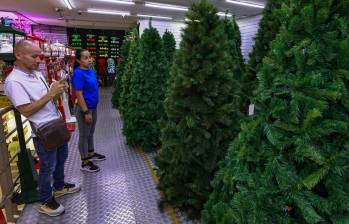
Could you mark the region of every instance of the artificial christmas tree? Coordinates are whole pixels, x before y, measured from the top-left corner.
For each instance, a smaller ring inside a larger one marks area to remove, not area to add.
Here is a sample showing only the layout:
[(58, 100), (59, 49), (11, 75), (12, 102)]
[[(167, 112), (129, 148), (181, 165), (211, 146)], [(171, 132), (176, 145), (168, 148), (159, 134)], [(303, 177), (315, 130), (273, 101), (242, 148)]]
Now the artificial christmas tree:
[(164, 194), (163, 200), (185, 210), (190, 217), (197, 217), (211, 190), (210, 182), (217, 167), (218, 161), (224, 157), (229, 144), (235, 133), (233, 121), (235, 114), (233, 100), (236, 84), (234, 80), (233, 63), (240, 63), (240, 59), (232, 58), (230, 51), (230, 46), (225, 29), (224, 22), (218, 17), (216, 9), (205, 0), (192, 6), (187, 16), (187, 27), (183, 30), (182, 39), (179, 50), (176, 54), (170, 77), (168, 93), (165, 102), (165, 109), (167, 117), (166, 124), (162, 129), (161, 137), (162, 147), (156, 159), (156, 164), (158, 168), (157, 174), (160, 179), (159, 188)]
[(250, 83), (245, 83), (246, 75), (245, 67), (241, 50), (241, 34), (238, 26), (234, 17), (230, 18), (226, 16), (224, 20), (225, 33), (226, 33), (228, 38), (229, 48), (228, 52), (231, 56), (234, 61), (231, 64), (231, 68), (233, 73), (234, 79), (234, 86), (233, 90), (232, 101), (234, 105), (234, 119), (233, 123), (234, 129), (234, 133), (240, 130), (240, 121), (247, 113), (247, 105), (248, 99), (243, 90), (244, 86)]
[(316, 0), (312, 1), (294, 0), (289, 6), (283, 5), (281, 9), (284, 21), (280, 32), (272, 43), (268, 56), (264, 59), (259, 77), (260, 83), (255, 100), (258, 111), (254, 118), (242, 125), (242, 131), (232, 145), (213, 182), (214, 190), (203, 212), (203, 223), (256, 224), (280, 223), (284, 224), (323, 223), (349, 223), (349, 119), (349, 93), (348, 89), (349, 69), (349, 1)]
[(119, 103), (122, 87), (122, 79), (126, 65), (128, 60), (128, 56), (131, 43), (127, 40), (122, 46), (121, 49), (121, 58), (120, 63), (117, 68), (117, 74), (116, 78), (113, 83), (114, 89), (111, 100), (113, 108), (117, 108), (119, 107)]
[(120, 101), (120, 105), (119, 109), (124, 119), (127, 115), (126, 111), (128, 107), (127, 102), (128, 104), (130, 92), (130, 87), (131, 77), (134, 76), (135, 72), (135, 66), (137, 63), (139, 51), (139, 39), (137, 30), (133, 30), (134, 36), (134, 38), (132, 38), (130, 47), (129, 52), (128, 60), (127, 64), (125, 68), (124, 74), (122, 78), (122, 82), (121, 93), (119, 103)]
[(124, 119), (124, 125), (123, 132), (126, 137), (128, 145), (139, 146), (145, 150), (148, 151), (155, 149), (155, 146), (159, 144), (159, 125), (158, 121), (164, 112), (163, 105), (165, 86), (165, 74), (166, 66), (162, 40), (157, 30), (150, 26), (150, 28), (145, 30), (140, 40), (139, 54), (135, 68), (135, 73), (131, 76), (129, 98), (125, 112), (127, 115)]
[(165, 57), (167, 61), (168, 65), (168, 67), (171, 67), (173, 61), (173, 57), (176, 49), (176, 42), (173, 34), (170, 32), (166, 30), (162, 37), (163, 41)]
[[(165, 96), (166, 98), (167, 91), (169, 84), (169, 77), (173, 62), (173, 58), (176, 50), (176, 42), (173, 34), (170, 32), (166, 30), (162, 38), (163, 40), (164, 48), (164, 52), (166, 61), (166, 65), (165, 78), (166, 76), (165, 85)], [(166, 113), (163, 113), (163, 114), (160, 120), (160, 127), (163, 127), (165, 124), (166, 117)]]
[(260, 22), (258, 31), (253, 48), (252, 52), (250, 53), (248, 61), (246, 77), (244, 81), (246, 84), (244, 87), (244, 92), (248, 100), (252, 99), (253, 95), (253, 91), (255, 91), (257, 87), (257, 74), (260, 70), (263, 58), (266, 56), (269, 51), (269, 45), (272, 40), (274, 40), (279, 31), (281, 23), (280, 19), (283, 15), (279, 15), (279, 10), (282, 4), (289, 0), (268, 0), (265, 8), (263, 12), (263, 16)]

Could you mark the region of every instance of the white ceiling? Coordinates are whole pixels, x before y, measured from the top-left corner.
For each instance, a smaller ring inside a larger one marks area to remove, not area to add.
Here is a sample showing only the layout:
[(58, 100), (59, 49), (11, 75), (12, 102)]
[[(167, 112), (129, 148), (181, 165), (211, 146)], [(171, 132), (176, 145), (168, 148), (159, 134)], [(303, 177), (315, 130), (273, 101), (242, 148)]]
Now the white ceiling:
[[(112, 3), (104, 0), (69, 0), (74, 9), (69, 10), (63, 0), (0, 0), (0, 10), (12, 11), (16, 11), (29, 18), (37, 23), (43, 24), (85, 28), (116, 29), (129, 29), (135, 26), (137, 23), (138, 18), (135, 16), (131, 16), (105, 15), (88, 13), (86, 12), (88, 8), (92, 8), (108, 10), (125, 11), (130, 11), (131, 15), (144, 14), (162, 16), (169, 16), (176, 20), (184, 20), (186, 12), (163, 9), (144, 7), (144, 0), (134, 0), (135, 5), (125, 5)], [(217, 7), (219, 11), (224, 12), (227, 10), (238, 17), (252, 16), (261, 13), (262, 9), (228, 3), (224, 0), (208, 0)], [(200, 0), (150, 0), (148, 1), (183, 6), (189, 7), (192, 2), (196, 2)], [(266, 0), (248, 0), (248, 2), (260, 4), (266, 4)], [(64, 19), (62, 20), (57, 20), (61, 15)], [(61, 10), (61, 13), (57, 12), (57, 8)]]

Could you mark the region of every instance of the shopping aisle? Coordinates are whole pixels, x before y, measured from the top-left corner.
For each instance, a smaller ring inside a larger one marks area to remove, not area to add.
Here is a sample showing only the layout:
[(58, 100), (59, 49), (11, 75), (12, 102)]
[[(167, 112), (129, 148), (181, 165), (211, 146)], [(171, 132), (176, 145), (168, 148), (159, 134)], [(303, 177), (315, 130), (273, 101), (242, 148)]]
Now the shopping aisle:
[[(79, 170), (80, 160), (77, 147), (78, 135), (78, 130), (74, 133), (70, 142), (69, 155), (68, 161), (66, 165), (66, 181), (82, 185), (82, 191), (72, 195), (68, 195), (58, 199), (66, 208), (65, 214), (61, 216), (53, 218), (40, 214), (36, 210), (37, 204), (27, 205), (20, 218), (17, 223), (64, 224), (86, 223), (95, 224), (101, 224), (106, 223), (115, 224), (119, 223), (126, 224), (160, 224), (173, 223), (173, 219), (169, 218), (166, 212), (161, 213), (158, 208), (158, 202), (160, 195), (156, 188), (156, 186), (146, 162), (148, 157), (135, 150), (128, 147), (125, 143), (122, 133), (122, 122), (118, 112), (111, 108), (110, 98), (112, 91), (111, 89), (100, 89), (100, 96), (101, 101), (98, 108), (98, 119), (95, 136), (95, 143), (96, 151), (106, 155), (108, 160), (97, 163), (101, 167), (101, 171), (97, 173), (83, 173)], [(185, 223), (183, 216), (180, 216), (181, 223)]]

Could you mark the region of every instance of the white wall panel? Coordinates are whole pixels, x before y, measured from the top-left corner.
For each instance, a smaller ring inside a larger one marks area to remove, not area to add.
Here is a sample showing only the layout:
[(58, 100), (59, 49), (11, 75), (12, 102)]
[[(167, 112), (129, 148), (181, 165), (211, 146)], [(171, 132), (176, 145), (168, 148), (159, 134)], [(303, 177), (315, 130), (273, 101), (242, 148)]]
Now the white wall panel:
[[(163, 35), (166, 30), (170, 31), (174, 35), (177, 45), (177, 49), (179, 46), (179, 42), (180, 44), (182, 30), (185, 26), (185, 24), (184, 23), (176, 22), (164, 21), (156, 20), (152, 20), (152, 26), (158, 30), (161, 36)], [(142, 34), (145, 29), (149, 27), (149, 20), (145, 19), (147, 20), (141, 20), (139, 21), (140, 25), (139, 29), (140, 35)]]
[[(263, 16), (259, 15), (257, 16), (251, 17), (243, 19), (237, 20), (240, 29), (242, 40), (242, 44), (241, 49), (244, 57), (247, 61), (248, 56), (251, 51), (253, 47), (255, 37), (258, 31), (260, 19)], [(177, 44), (177, 49), (181, 40), (181, 30), (185, 27), (185, 23), (166, 21), (152, 20), (152, 26), (158, 30), (161, 36), (162, 36), (166, 29), (173, 33), (175, 37)], [(145, 29), (149, 27), (149, 20), (140, 20), (140, 34), (142, 34)]]

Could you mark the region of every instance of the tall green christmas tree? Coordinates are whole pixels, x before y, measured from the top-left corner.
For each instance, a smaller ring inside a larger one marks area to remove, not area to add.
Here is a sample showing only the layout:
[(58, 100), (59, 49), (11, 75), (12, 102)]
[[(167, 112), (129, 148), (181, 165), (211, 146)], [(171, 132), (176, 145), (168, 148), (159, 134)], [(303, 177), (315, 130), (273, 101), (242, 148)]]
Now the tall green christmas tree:
[(173, 57), (176, 49), (176, 42), (173, 34), (167, 30), (166, 30), (162, 37), (163, 41), (165, 56), (169, 65), (170, 68), (171, 66), (173, 61)]
[(187, 25), (183, 32), (179, 51), (176, 54), (170, 77), (168, 93), (165, 103), (165, 108), (167, 119), (161, 135), (162, 147), (156, 159), (158, 169), (157, 173), (160, 179), (159, 188), (164, 194), (164, 200), (186, 211), (189, 217), (198, 217), (203, 205), (206, 201), (211, 190), (210, 182), (217, 167), (217, 163), (224, 157), (229, 143), (234, 135), (234, 125), (235, 107), (233, 101), (236, 85), (232, 68), (234, 63), (240, 63), (240, 59), (232, 58), (229, 49), (230, 45), (225, 30), (225, 23), (217, 16), (217, 10), (205, 0), (199, 3), (193, 4), (187, 16), (188, 20)]
[(128, 56), (131, 43), (129, 42), (131, 41), (126, 40), (123, 44), (121, 48), (121, 60), (119, 65), (117, 68), (117, 76), (113, 83), (114, 89), (111, 100), (113, 108), (118, 108), (120, 101), (119, 103), (121, 93), (122, 85), (122, 79), (126, 65), (128, 60)]
[(135, 29), (133, 32), (133, 38), (129, 41), (131, 42), (127, 64), (125, 68), (124, 74), (122, 78), (122, 84), (120, 98), (119, 103), (120, 101), (120, 105), (119, 109), (124, 119), (127, 115), (126, 111), (127, 111), (130, 92), (131, 79), (135, 74), (135, 68), (137, 63), (139, 52), (139, 40), (138, 33)]
[(289, 6), (283, 5), (281, 12), (283, 24), (280, 32), (272, 43), (268, 56), (264, 59), (259, 77), (260, 83), (255, 100), (258, 111), (254, 118), (242, 125), (242, 131), (232, 145), (213, 182), (214, 190), (203, 212), (203, 223), (256, 224), (280, 223), (284, 224), (323, 223), (333, 223), (342, 224), (349, 223), (349, 104), (349, 1), (317, 0), (312, 1), (294, 0)]
[(230, 56), (235, 60), (231, 64), (234, 77), (234, 87), (233, 91), (234, 93), (232, 96), (232, 101), (234, 104), (235, 115), (234, 116), (234, 132), (240, 130), (240, 121), (247, 113), (247, 106), (248, 102), (247, 97), (243, 91), (244, 86), (249, 84), (245, 82), (246, 74), (244, 62), (243, 57), (241, 51), (241, 34), (238, 26), (234, 17), (230, 18), (226, 16), (224, 20), (225, 29), (225, 33), (227, 34), (229, 46), (228, 52), (232, 55)]
[[(166, 96), (169, 84), (169, 80), (170, 72), (172, 67), (174, 55), (176, 50), (176, 42), (173, 34), (170, 32), (166, 30), (162, 37), (164, 46), (164, 53), (166, 61), (166, 70), (165, 74), (166, 78), (165, 83), (165, 98)], [(162, 117), (160, 120), (160, 128), (165, 125), (166, 115), (166, 113), (163, 113)]]
[(244, 87), (244, 92), (248, 100), (252, 99), (253, 95), (253, 91), (255, 91), (257, 87), (257, 74), (260, 70), (262, 63), (263, 58), (266, 56), (270, 49), (269, 45), (272, 40), (274, 40), (279, 31), (281, 23), (280, 19), (283, 15), (279, 15), (279, 10), (282, 4), (290, 0), (268, 0), (265, 8), (263, 12), (263, 16), (260, 22), (258, 32), (255, 41), (253, 49), (249, 56), (246, 76), (244, 81), (246, 84)]
[(159, 144), (159, 135), (160, 133), (158, 120), (159, 120), (164, 112), (163, 105), (165, 86), (165, 74), (166, 66), (162, 40), (158, 32), (155, 28), (151, 27), (145, 30), (140, 41), (139, 54), (134, 73), (131, 78), (129, 98), (125, 112), (127, 115), (124, 120), (124, 124), (123, 133), (125, 134), (128, 144), (141, 147), (147, 151), (154, 150), (155, 146)]

